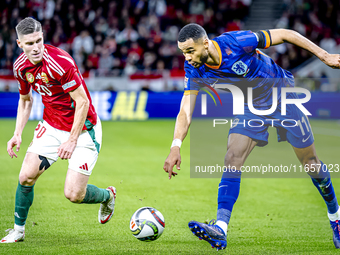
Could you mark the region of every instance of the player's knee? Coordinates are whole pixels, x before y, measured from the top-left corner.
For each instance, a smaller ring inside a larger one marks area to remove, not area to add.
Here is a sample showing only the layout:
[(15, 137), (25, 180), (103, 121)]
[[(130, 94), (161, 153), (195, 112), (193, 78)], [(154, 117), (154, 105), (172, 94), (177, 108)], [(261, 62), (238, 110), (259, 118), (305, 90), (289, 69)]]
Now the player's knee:
[(224, 161), (225, 165), (231, 164), (229, 163), (232, 162), (234, 157), (234, 153), (228, 150), (225, 156)]
[(80, 193), (82, 192), (69, 191), (65, 191), (64, 194), (65, 196), (70, 202), (75, 203), (81, 203), (83, 200), (85, 196), (85, 194)]
[(224, 162), (225, 166), (226, 166), (237, 167), (235, 168), (239, 167), (240, 163), (240, 158), (233, 152), (235, 151), (229, 150), (228, 150), (225, 156), (225, 158)]
[(313, 157), (306, 157), (302, 160), (302, 164), (304, 168), (307, 173), (314, 173), (317, 168), (316, 165), (318, 163), (317, 161), (317, 157), (315, 156), (311, 156)]
[(313, 157), (307, 157), (303, 158), (302, 163), (303, 165), (307, 165), (311, 166), (313, 164), (317, 164), (317, 157), (315, 156), (311, 156)]
[(35, 184), (36, 180), (36, 178), (31, 177), (28, 175), (24, 173), (20, 173), (19, 176), (19, 183), (22, 185), (27, 186), (31, 186)]

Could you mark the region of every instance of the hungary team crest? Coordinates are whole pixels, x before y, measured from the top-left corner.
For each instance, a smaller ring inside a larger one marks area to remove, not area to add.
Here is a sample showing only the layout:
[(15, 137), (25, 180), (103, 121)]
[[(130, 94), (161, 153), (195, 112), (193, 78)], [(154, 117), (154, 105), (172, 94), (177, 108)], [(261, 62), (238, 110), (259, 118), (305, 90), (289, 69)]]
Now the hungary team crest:
[(33, 83), (34, 81), (34, 77), (31, 73), (27, 72), (26, 74), (26, 78), (28, 82)]
[(48, 81), (47, 74), (43, 72), (42, 72), (41, 76), (42, 80), (45, 84), (48, 84), (49, 80)]

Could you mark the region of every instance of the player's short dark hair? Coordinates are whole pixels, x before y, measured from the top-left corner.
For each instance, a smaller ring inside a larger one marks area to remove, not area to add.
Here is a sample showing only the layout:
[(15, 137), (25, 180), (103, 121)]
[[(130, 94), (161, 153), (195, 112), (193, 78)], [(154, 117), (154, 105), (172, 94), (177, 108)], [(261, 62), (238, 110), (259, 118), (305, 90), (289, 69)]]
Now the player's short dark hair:
[(195, 42), (199, 39), (205, 36), (207, 36), (206, 32), (203, 27), (195, 23), (192, 23), (188, 24), (181, 29), (178, 36), (178, 41), (180, 42), (184, 42), (189, 39), (192, 38)]
[(25, 35), (30, 34), (36, 32), (42, 31), (42, 27), (40, 22), (30, 17), (27, 17), (19, 22), (15, 29), (16, 29), (17, 35)]

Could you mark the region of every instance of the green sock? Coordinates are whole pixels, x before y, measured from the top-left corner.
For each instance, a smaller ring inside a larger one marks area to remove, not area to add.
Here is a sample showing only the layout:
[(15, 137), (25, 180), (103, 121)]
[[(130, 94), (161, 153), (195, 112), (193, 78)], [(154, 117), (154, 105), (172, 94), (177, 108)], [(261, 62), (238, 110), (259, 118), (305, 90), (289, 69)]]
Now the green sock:
[(106, 202), (110, 197), (110, 193), (108, 190), (99, 188), (93, 185), (89, 184), (87, 184), (85, 197), (81, 203), (92, 204)]
[(27, 218), (29, 209), (33, 202), (34, 194), (34, 185), (32, 186), (24, 186), (19, 183), (16, 191), (15, 204), (15, 224), (20, 226), (24, 226)]

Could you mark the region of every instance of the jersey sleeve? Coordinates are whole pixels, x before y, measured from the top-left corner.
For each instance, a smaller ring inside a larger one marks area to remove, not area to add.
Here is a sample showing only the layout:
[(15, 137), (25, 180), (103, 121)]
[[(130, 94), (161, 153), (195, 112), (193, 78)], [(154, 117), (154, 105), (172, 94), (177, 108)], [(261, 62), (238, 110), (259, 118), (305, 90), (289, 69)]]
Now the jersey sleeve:
[(76, 67), (72, 66), (70, 66), (63, 75), (60, 80), (62, 87), (65, 92), (69, 92), (74, 90), (79, 87), (82, 83), (82, 81), (79, 72), (78, 72)]
[(198, 95), (201, 85), (200, 87), (201, 80), (200, 76), (197, 70), (189, 64), (186, 62), (185, 61), (184, 69), (185, 69), (184, 88), (184, 95), (188, 95), (193, 94)]
[(21, 74), (17, 73), (20, 71), (13, 68), (13, 72), (16, 79), (18, 83), (19, 94), (20, 93), (22, 95), (26, 95), (30, 92), (31, 88), (31, 86), (27, 81), (23, 79)]
[(271, 46), (272, 42), (271, 35), (269, 30), (261, 30), (255, 33), (256, 37), (257, 35), (258, 41), (258, 48), (266, 49)]
[(247, 53), (249, 53), (255, 51), (258, 46), (259, 43), (257, 35), (251, 31), (236, 31), (232, 32), (227, 33), (232, 36), (240, 47)]

